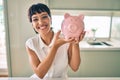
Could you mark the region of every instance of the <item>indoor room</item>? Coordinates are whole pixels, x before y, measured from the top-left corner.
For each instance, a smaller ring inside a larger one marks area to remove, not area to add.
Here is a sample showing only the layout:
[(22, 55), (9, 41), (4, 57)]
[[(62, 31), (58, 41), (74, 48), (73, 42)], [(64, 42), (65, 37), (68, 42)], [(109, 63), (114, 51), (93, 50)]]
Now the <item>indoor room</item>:
[[(35, 20), (32, 22), (29, 21), (30, 17), (30, 15), (28, 15), (28, 10), (31, 5), (39, 3), (42, 3), (48, 6), (51, 12), (51, 14), (50, 18), (51, 22), (50, 26), (56, 35), (58, 31), (61, 30), (62, 23), (65, 18), (65, 14), (68, 13), (70, 17), (71, 16), (76, 16), (83, 15), (84, 17), (85, 18), (80, 18), (83, 20), (84, 24), (84, 28), (85, 34), (82, 40), (81, 39), (79, 43), (77, 43), (79, 51), (79, 56), (81, 56), (76, 58), (80, 58), (80, 63), (77, 69), (77, 71), (73, 71), (71, 68), (72, 65), (67, 67), (66, 73), (68, 77), (64, 79), (63, 80), (120, 80), (120, 26), (120, 0), (0, 0), (0, 80), (7, 80), (10, 78), (11, 80), (15, 78), (15, 80), (19, 80), (20, 79), (24, 80), (29, 80), (29, 79), (35, 72), (32, 68), (30, 61), (30, 56), (28, 56), (28, 52), (26, 50), (26, 41), (30, 38), (36, 35), (35, 31), (33, 22), (35, 22)], [(52, 78), (46, 80), (62, 80), (60, 77), (55, 78), (53, 76)], [(62, 59), (58, 59), (64, 62), (62, 63), (55, 63), (61, 65), (62, 64), (66, 62), (65, 60), (61, 58)], [(71, 57), (68, 56), (68, 64), (70, 60), (71, 62)], [(50, 66), (49, 64), (49, 68), (51, 69), (52, 61)], [(74, 52), (71, 49), (70, 53)], [(61, 69), (60, 65), (57, 68)], [(71, 34), (76, 34), (77, 32), (73, 33)], [(65, 49), (66, 48), (58, 50), (62, 50), (61, 51)], [(77, 48), (73, 49), (77, 51)], [(55, 52), (51, 51), (51, 54)], [(38, 63), (42, 63), (42, 59), (41, 61)], [(48, 59), (48, 63), (46, 65), (50, 63)], [(62, 56), (63, 55), (59, 55), (58, 57)], [(56, 54), (55, 59), (52, 60), (56, 60)], [(39, 80), (43, 80), (45, 79), (41, 79)], [(49, 44), (52, 44), (52, 40), (51, 43)], [(74, 61), (76, 62), (74, 64), (78, 62)], [(43, 29), (45, 28), (44, 26)], [(36, 59), (35, 57), (34, 60)]]

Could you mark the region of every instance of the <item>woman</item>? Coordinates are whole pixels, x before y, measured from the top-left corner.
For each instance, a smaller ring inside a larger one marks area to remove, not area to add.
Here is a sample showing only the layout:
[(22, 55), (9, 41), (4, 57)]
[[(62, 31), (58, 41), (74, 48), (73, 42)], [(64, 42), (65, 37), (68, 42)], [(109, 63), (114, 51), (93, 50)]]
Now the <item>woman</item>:
[(55, 77), (58, 78), (62, 78), (67, 77), (67, 71), (68, 65), (70, 66), (73, 71), (77, 71), (79, 67), (81, 61), (80, 56), (79, 43), (83, 38), (85, 34), (85, 31), (83, 31), (82, 35), (80, 37), (79, 41), (77, 41), (73, 38), (66, 40), (60, 35), (61, 31), (59, 31), (56, 33), (55, 34), (51, 28), (52, 19), (51, 18), (51, 13), (49, 9), (46, 5), (41, 3), (36, 3), (38, 4), (34, 4), (29, 8), (28, 13), (28, 15), (29, 19), (32, 24), (33, 28), (37, 34), (37, 35), (33, 37), (28, 39), (26, 42), (26, 48), (29, 58), (30, 63), (35, 74), (31, 77), (45, 78), (47, 77), (51, 78)]

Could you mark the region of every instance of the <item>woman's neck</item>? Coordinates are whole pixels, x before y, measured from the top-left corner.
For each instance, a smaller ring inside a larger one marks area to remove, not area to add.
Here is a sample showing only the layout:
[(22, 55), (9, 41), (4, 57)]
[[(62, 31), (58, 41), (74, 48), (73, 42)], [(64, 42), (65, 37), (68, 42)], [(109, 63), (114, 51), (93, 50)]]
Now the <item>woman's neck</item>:
[(54, 35), (54, 32), (51, 30), (46, 34), (39, 35), (41, 36), (41, 38), (46, 45), (49, 45), (51, 42)]

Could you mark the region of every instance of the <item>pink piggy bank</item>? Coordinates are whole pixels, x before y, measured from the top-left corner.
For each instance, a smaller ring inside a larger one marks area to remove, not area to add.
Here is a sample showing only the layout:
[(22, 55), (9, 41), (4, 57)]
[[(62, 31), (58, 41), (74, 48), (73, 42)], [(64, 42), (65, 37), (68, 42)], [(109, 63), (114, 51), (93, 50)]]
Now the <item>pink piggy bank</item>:
[(84, 29), (84, 21), (83, 23), (84, 16), (83, 15), (75, 16), (71, 16), (71, 15), (67, 13), (64, 15), (64, 19), (62, 23), (61, 30), (66, 40), (67, 39), (74, 37), (76, 41), (77, 39), (78, 41), (79, 37)]

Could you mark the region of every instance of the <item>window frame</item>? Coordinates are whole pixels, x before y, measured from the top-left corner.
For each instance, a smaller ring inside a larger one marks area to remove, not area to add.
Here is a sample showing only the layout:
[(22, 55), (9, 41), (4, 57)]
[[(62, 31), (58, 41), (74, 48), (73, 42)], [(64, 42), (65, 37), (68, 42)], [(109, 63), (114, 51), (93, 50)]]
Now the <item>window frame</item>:
[(1, 71), (0, 74), (2, 76), (11, 76), (11, 73), (9, 72), (13, 71), (11, 69), (11, 61), (10, 57), (11, 59), (10, 54), (10, 43), (9, 32), (9, 28), (8, 15), (7, 1), (8, 0), (3, 0), (3, 13), (4, 15), (3, 14), (4, 18), (5, 34), (5, 41), (6, 45), (5, 43), (6, 47), (6, 55), (7, 65), (7, 69), (5, 68), (1, 68), (0, 71)]

